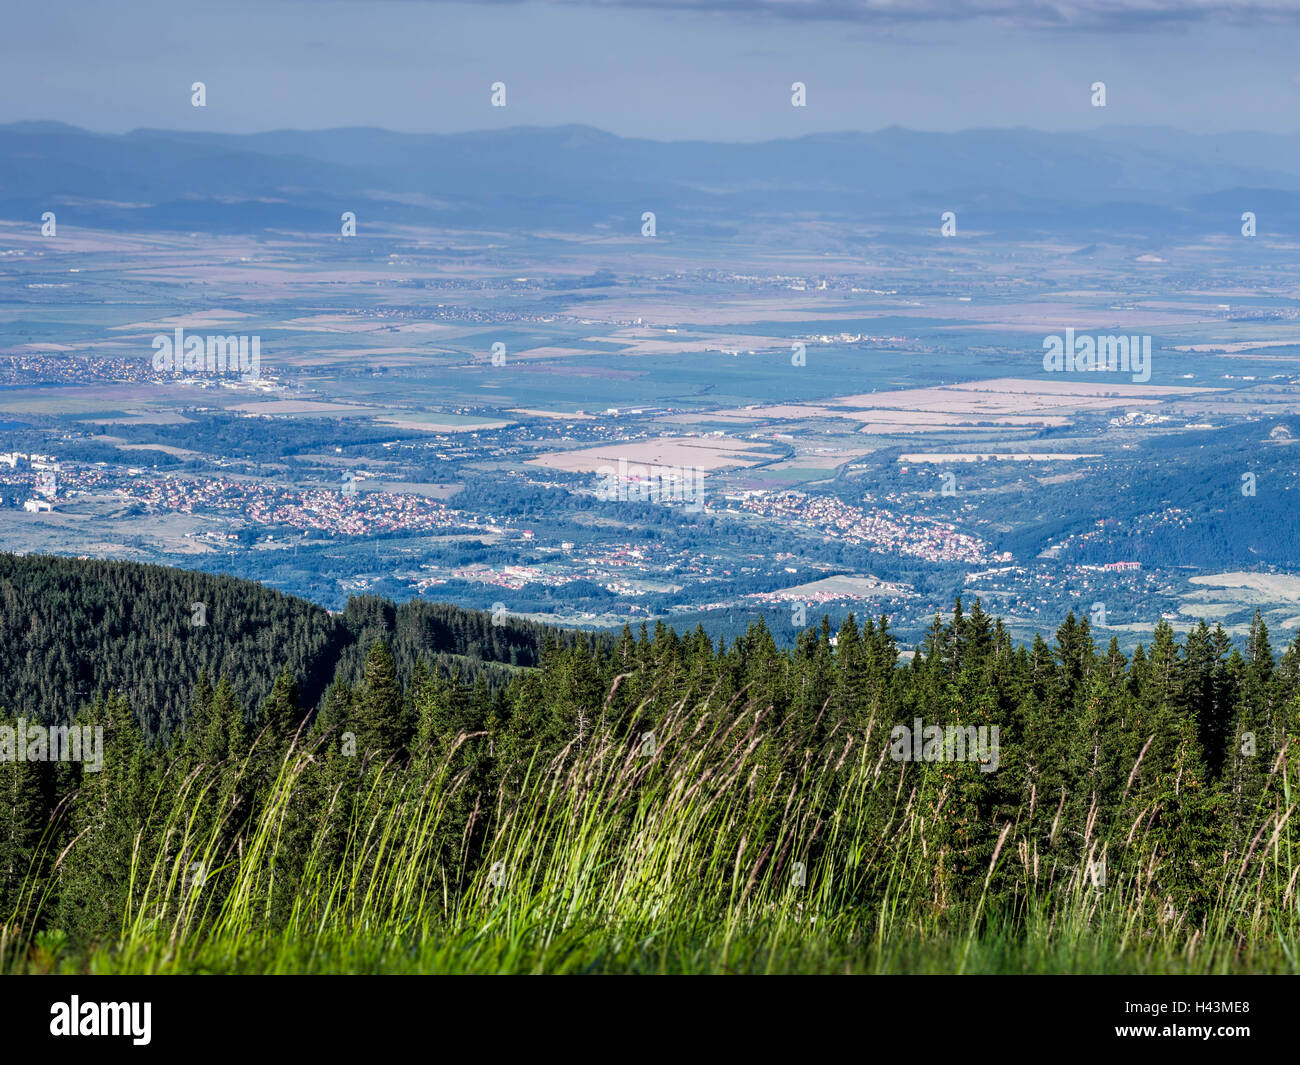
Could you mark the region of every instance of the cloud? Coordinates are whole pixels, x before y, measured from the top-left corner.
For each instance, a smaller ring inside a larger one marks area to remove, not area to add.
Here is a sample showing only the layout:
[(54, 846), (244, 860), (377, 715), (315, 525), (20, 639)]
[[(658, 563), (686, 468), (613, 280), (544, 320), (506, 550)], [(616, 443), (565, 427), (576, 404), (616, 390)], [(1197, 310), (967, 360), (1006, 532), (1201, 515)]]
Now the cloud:
[(611, 8), (633, 8), (713, 14), (744, 14), (800, 21), (831, 21), (886, 25), (992, 20), (1010, 26), (1033, 29), (1094, 30), (1147, 30), (1187, 23), (1214, 22), (1241, 25), (1276, 23), (1300, 23), (1300, 4), (1295, 0), (552, 0), (566, 5)]

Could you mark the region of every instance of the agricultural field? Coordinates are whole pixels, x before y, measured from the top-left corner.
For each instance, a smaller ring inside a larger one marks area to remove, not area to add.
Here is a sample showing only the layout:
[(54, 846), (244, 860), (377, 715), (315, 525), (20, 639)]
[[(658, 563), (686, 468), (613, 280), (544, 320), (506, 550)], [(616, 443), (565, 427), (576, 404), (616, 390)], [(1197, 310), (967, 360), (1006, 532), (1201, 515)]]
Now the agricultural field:
[[(577, 601), (563, 607), (527, 595), (510, 606), (528, 615), (626, 620), (703, 616), (729, 628), (754, 619), (753, 604), (803, 586), (827, 566), (845, 577), (895, 581), (917, 595), (896, 623), (915, 638), (935, 609), (967, 584), (938, 551), (928, 562), (754, 521), (752, 494), (802, 491), (887, 520), (938, 522), (1013, 555), (1019, 567), (977, 587), (1015, 617), (1106, 604), (1115, 619), (1140, 592), (1125, 570), (1032, 577), (1039, 562), (1086, 542), (1100, 501), (1118, 522), (1168, 522), (1170, 500), (1119, 492), (1127, 472), (1185, 454), (1226, 490), (1259, 459), (1261, 436), (1278, 458), (1241, 529), (1266, 529), (1293, 489), (1284, 447), (1300, 433), (1300, 375), (1285, 372), (1294, 350), (1269, 324), (1235, 324), (1221, 300), (1198, 295), (1194, 281), (1178, 299), (1124, 297), (1124, 256), (1069, 264), (1047, 244), (1030, 245), (1012, 297), (1001, 280), (974, 269), (962, 300), (923, 281), (929, 252), (905, 251), (885, 284), (833, 254), (801, 276), (799, 244), (817, 237), (791, 222), (794, 250), (739, 243), (730, 270), (719, 270), (707, 245), (685, 240), (648, 250), (634, 238), (569, 239), (539, 252), (526, 238), (507, 243), (515, 263), (503, 272), (475, 234), (394, 229), (359, 246), (298, 232), (258, 242), (143, 233), (79, 240), (51, 252), (11, 226), (28, 301), (0, 311), (12, 321), (0, 410), (15, 426), (0, 433), (0, 450), (54, 455), (64, 484), (54, 510), (10, 522), (3, 546), (28, 551), (46, 534), (65, 551), (189, 564), (203, 558), (316, 595), (337, 607), (360, 586), (400, 596), (433, 587), (471, 607), (494, 603), (455, 576), (467, 564), (484, 565), (508, 585), (510, 567), (553, 566)], [(374, 570), (375, 552), (349, 538), (347, 522), (264, 525), (236, 507), (178, 507), (184, 478), (211, 482), (199, 499), (318, 486), (363, 501), (356, 528), (401, 537), (393, 501), (407, 493), (461, 501), (450, 520), (485, 530), (488, 540), (444, 539), (418, 572)], [(1150, 381), (1063, 379), (1043, 374), (1043, 339), (1066, 320), (1079, 330), (1155, 332)], [(189, 377), (152, 369), (153, 339), (176, 332), (260, 336), (260, 373)], [(706, 475), (702, 513), (601, 498), (602, 476), (624, 468)], [(1150, 610), (1195, 621), (1199, 593), (1182, 561), (1117, 547), (1083, 565), (1139, 562), (1157, 583)], [(1225, 587), (1206, 610), (1241, 632), (1256, 594)], [(37, 479), (0, 465), (0, 497), (16, 520)], [(333, 526), (331, 541), (303, 541), (270, 572), (258, 547)], [(1190, 248), (1177, 266), (1146, 262), (1144, 269), (1189, 280), (1219, 250)], [(1250, 538), (1214, 548), (1220, 569), (1260, 557)], [(801, 565), (789, 574), (769, 556), (782, 544), (798, 544)], [(656, 509), (642, 558), (619, 560)], [(1112, 632), (1130, 647), (1143, 618), (1115, 620)], [(458, 245), (455, 270), (428, 249), (439, 240)], [(673, 592), (642, 595), (640, 580), (667, 575)], [(320, 291), (324, 277), (352, 294), (343, 304)], [(838, 619), (854, 602), (816, 597)], [(749, 544), (768, 556), (756, 566), (744, 558)], [(1271, 615), (1286, 630), (1293, 611)], [(202, 297), (180, 295), (201, 280)]]

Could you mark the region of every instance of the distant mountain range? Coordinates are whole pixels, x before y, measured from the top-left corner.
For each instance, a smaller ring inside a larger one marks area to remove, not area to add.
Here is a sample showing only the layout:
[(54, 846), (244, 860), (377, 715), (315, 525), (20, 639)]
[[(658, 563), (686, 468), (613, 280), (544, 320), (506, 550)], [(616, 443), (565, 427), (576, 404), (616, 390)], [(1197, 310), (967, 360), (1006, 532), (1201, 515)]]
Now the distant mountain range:
[(47, 121), (0, 125), (0, 219), (35, 220), (45, 210), (63, 208), (60, 223), (142, 229), (285, 230), (336, 228), (341, 211), (354, 210), (362, 222), (465, 227), (587, 228), (598, 225), (639, 231), (641, 211), (656, 211), (660, 233), (699, 233), (786, 218), (865, 219), (887, 230), (936, 226), (939, 211), (958, 211), (965, 229), (1169, 232), (1236, 232), (1243, 209), (1260, 214), (1260, 235), (1300, 229), (1300, 135), (1252, 134), (1191, 135), (1170, 129), (1118, 127), (1086, 133), (1049, 133), (1020, 128), (931, 133), (892, 128), (872, 133), (819, 134), (757, 143), (661, 142), (615, 136), (586, 126), (526, 127), (458, 134), (410, 134), (367, 128), (232, 134), (145, 130), (109, 136)]

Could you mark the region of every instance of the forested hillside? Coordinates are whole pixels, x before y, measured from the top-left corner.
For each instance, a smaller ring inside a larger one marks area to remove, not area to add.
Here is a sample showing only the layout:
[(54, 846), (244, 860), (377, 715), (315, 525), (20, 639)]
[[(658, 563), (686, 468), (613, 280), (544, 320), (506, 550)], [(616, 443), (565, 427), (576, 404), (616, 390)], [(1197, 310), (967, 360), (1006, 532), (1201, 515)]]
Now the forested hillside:
[(282, 670), (297, 678), (304, 707), (314, 707), (338, 671), (344, 678), (358, 676), (367, 646), (377, 638), (390, 639), (404, 678), (423, 655), (443, 665), (457, 665), (469, 679), (484, 675), (494, 687), (508, 682), (512, 666), (537, 664), (543, 626), (507, 617), (494, 625), (489, 614), (415, 600), (398, 607), (384, 600), (354, 599), (340, 618), (310, 603), (245, 580), (141, 564), (0, 554), (0, 707), (33, 720), (66, 723), (100, 696), (121, 692), (135, 712), (145, 738), (179, 733), (192, 690), (202, 675), (225, 678), (245, 706), (259, 705)]
[[(1258, 619), (1243, 653), (1203, 623), (1181, 639), (1162, 621), (1132, 657), (1096, 644), (1087, 622), (1068, 616), (1051, 639), (1018, 647), (976, 601), (938, 618), (912, 660), (903, 664), (885, 618), (811, 627), (785, 652), (761, 623), (727, 647), (659, 625), (609, 643), (521, 627), (499, 637), (489, 621), (446, 608), (357, 600), (342, 619), (242, 586), (129, 567), (27, 560), (7, 563), (4, 600), (35, 608), (33, 638), (6, 613), (8, 659), (37, 677), (44, 647), (97, 690), (121, 689), (90, 704), (78, 721), (105, 729), (104, 769), (21, 760), (0, 764), (0, 908), (23, 951), (110, 942), (137, 968), (213, 949), (230, 964), (268, 950), (350, 951), (355, 928), (384, 929), (382, 951), (414, 949), (507, 919), (509, 950), (553, 951), (558, 937), (597, 936), (590, 949), (640, 951), (659, 934), (689, 954), (699, 938), (787, 934), (827, 951), (876, 948), (911, 929), (948, 944), (954, 936), (1102, 934), (1191, 963), (1283, 966), (1296, 932), (1297, 859), (1290, 832), (1300, 719), (1300, 644), (1276, 653)], [(159, 680), (144, 667), (151, 634), (185, 648), (195, 637), (159, 623), (154, 611), (180, 610), (192, 590), (250, 611), (221, 657), (185, 656), (184, 728), (149, 739), (138, 722), (181, 719), (147, 703)], [(994, 758), (900, 758), (890, 730), (915, 723), (999, 730)], [(461, 668), (487, 657), (527, 664), (501, 686)], [(321, 680), (324, 659), (340, 668), (314, 715), (302, 687)], [(109, 637), (117, 655), (76, 642)], [(445, 644), (481, 657), (437, 658)]]

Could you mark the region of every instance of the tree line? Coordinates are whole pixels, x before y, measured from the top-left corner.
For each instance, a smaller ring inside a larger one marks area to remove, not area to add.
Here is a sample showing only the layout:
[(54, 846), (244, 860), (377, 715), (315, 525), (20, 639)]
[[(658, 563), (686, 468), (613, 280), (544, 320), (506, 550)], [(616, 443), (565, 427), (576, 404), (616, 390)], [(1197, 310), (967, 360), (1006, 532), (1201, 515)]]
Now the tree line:
[[(382, 846), (357, 848), (356, 825), (377, 823), (410, 789), (439, 791), (439, 820), (430, 834), (427, 892), (453, 898), (488, 857), (495, 836), (548, 795), (546, 781), (610, 755), (646, 761), (605, 804), (612, 834), (641, 832), (634, 792), (666, 749), (689, 797), (694, 773), (726, 791), (753, 819), (734, 876), (742, 881), (775, 862), (847, 861), (834, 842), (845, 789), (871, 788), (853, 800), (858, 829), (884, 852), (911, 847), (898, 825), (925, 824), (912, 890), (923, 904), (946, 913), (981, 902), (1023, 906), (1024, 876), (1078, 884), (1086, 873), (1139, 880), (1154, 917), (1196, 924), (1223, 885), (1285, 825), (1300, 717), (1300, 640), (1276, 654), (1258, 614), (1243, 648), (1203, 621), (1180, 638), (1165, 620), (1131, 656), (1097, 642), (1087, 620), (1068, 615), (1051, 638), (1018, 645), (978, 601), (937, 616), (912, 656), (901, 655), (886, 618), (848, 616), (836, 630), (825, 617), (781, 650), (761, 618), (733, 641), (713, 641), (701, 626), (683, 636), (661, 622), (611, 639), (522, 626), (503, 635), (487, 615), (361, 597), (339, 618), (296, 626), (279, 614), (245, 634), (250, 660), (201, 661), (175, 718), (148, 704), (149, 685), (123, 691), (89, 674), (99, 693), (76, 713), (76, 722), (105, 730), (104, 767), (92, 774), (74, 762), (11, 761), (0, 767), (0, 908), (89, 943), (114, 933), (140, 887), (140, 866), (160, 854), (210, 889), (234, 884), (257, 826), (276, 816), (275, 873), (259, 918), (274, 926), (294, 910), (297, 885), (327, 868), (355, 868), (355, 891), (383, 870)], [(899, 760), (891, 754), (893, 729), (919, 719), (928, 725), (999, 729), (996, 772), (971, 760)], [(89, 620), (62, 631), (67, 639), (100, 632), (113, 571), (87, 562), (85, 591), (102, 581), (100, 595), (62, 601)], [(336, 666), (318, 700), (306, 695), (313, 638)], [(278, 633), (304, 649), (253, 684)], [(1014, 830), (1021, 876), (993, 872), (1007, 833)], [(166, 644), (154, 648), (156, 669), (184, 677)], [(856, 888), (863, 906), (879, 905), (881, 886), (867, 878)], [(780, 812), (796, 801), (801, 825), (795, 845)], [(730, 774), (739, 750), (748, 769)]]

